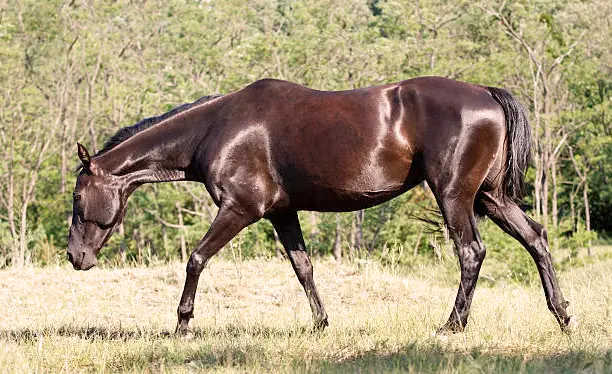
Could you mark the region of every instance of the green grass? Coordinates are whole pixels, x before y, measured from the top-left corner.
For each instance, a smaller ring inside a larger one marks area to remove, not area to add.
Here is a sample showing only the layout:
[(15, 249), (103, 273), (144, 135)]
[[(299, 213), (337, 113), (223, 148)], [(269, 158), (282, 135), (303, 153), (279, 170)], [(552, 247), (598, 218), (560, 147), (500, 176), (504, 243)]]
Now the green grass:
[[(540, 286), (481, 280), (474, 298), (470, 323), (466, 332), (448, 337), (433, 337), (432, 332), (447, 319), (455, 295), (458, 279), (456, 270), (449, 275), (447, 265), (429, 265), (411, 270), (383, 267), (373, 261), (339, 265), (327, 260), (315, 262), (315, 277), (330, 317), (330, 327), (322, 333), (311, 333), (311, 318), (307, 300), (287, 261), (277, 259), (240, 262), (214, 259), (201, 277), (193, 326), (197, 332), (194, 340), (173, 337), (177, 306), (184, 278), (184, 265), (178, 263), (147, 268), (93, 269), (88, 272), (77, 272), (68, 267), (0, 271), (0, 371), (17, 372), (171, 372), (216, 371), (229, 372), (407, 372), (468, 373), (513, 372), (612, 372), (612, 260), (597, 261), (561, 274), (561, 282), (566, 298), (571, 301), (570, 311), (579, 317), (581, 327), (571, 336), (562, 334), (547, 308)], [(482, 273), (489, 272), (486, 261)]]

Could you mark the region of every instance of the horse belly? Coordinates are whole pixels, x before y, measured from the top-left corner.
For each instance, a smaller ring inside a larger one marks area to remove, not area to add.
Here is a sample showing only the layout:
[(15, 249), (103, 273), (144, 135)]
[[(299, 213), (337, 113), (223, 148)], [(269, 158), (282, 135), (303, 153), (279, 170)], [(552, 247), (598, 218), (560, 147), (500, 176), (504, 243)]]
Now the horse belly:
[(368, 191), (360, 192), (341, 190), (318, 186), (314, 186), (316, 187), (290, 195), (290, 205), (291, 209), (300, 210), (306, 210), (326, 212), (341, 212), (358, 210), (368, 208), (380, 204), (393, 198), (401, 194), (406, 189), (399, 189), (391, 191)]
[[(335, 173), (331, 176), (311, 171), (304, 171), (298, 176), (294, 175), (289, 180), (285, 180), (286, 189), (292, 209), (322, 211), (332, 211), (336, 212), (357, 210), (374, 206), (394, 198), (418, 184), (422, 179), (422, 175), (418, 168), (411, 167), (412, 161), (398, 159), (393, 162), (388, 162), (384, 164), (370, 165), (363, 165), (352, 172)], [(338, 171), (346, 168), (338, 166)]]
[[(294, 209), (324, 211), (350, 211), (374, 206), (399, 195), (420, 182), (422, 178), (418, 167), (413, 167), (413, 156), (409, 149), (391, 138), (390, 132), (381, 126), (378, 127), (379, 134), (370, 129), (354, 136), (350, 133), (360, 126), (336, 126), (322, 136), (305, 136), (299, 139), (304, 143), (292, 149), (284, 149), (278, 156), (279, 165), (278, 170), (290, 199), (290, 204)], [(344, 128), (344, 134), (340, 133), (340, 128)]]

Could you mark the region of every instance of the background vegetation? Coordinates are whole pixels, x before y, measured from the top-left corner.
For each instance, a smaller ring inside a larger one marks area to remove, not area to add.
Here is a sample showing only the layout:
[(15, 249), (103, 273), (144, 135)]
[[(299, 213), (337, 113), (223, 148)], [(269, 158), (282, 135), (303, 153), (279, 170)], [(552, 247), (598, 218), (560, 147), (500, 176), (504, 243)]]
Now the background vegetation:
[[(78, 140), (96, 152), (104, 141), (122, 127), (208, 94), (232, 92), (264, 76), (285, 79), (318, 89), (337, 90), (387, 83), (424, 75), (439, 75), (481, 84), (508, 88), (530, 108), (534, 136), (534, 163), (527, 176), (531, 187), (525, 208), (548, 227), (553, 251), (565, 248), (570, 259), (581, 248), (590, 248), (594, 240), (606, 240), (612, 232), (611, 133), (612, 83), (612, 4), (604, 0), (583, 1), (553, 0), (493, 2), (489, 0), (457, 1), (430, 0), (414, 1), (255, 0), (247, 2), (230, 0), (113, 2), (101, 1), (2, 1), (0, 17), (0, 153), (0, 267), (64, 262)], [(370, 255), (391, 263), (425, 262), (444, 256), (445, 237), (412, 218), (436, 208), (426, 188), (418, 188), (398, 199), (366, 211), (338, 214), (302, 213), (302, 225), (312, 253), (350, 259)], [(216, 211), (203, 186), (184, 183), (144, 186), (132, 196), (126, 220), (101, 255), (110, 262), (151, 262), (185, 258), (190, 248), (202, 237)], [(527, 254), (486, 220), (481, 226), (490, 255), (504, 265), (495, 276), (526, 277)], [(281, 253), (270, 223), (263, 221), (245, 230), (231, 245), (225, 256), (272, 256)]]

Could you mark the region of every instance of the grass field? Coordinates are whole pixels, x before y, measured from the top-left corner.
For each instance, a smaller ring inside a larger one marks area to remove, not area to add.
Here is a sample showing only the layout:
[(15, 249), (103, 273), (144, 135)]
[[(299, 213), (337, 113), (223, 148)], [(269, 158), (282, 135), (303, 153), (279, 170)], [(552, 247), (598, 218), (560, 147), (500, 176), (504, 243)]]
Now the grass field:
[(201, 277), (193, 326), (197, 332), (194, 340), (173, 337), (177, 305), (184, 278), (184, 265), (178, 263), (147, 268), (93, 269), (88, 272), (77, 272), (68, 267), (0, 271), (0, 372), (118, 372), (122, 371), (151, 372), (192, 372), (202, 370), (226, 372), (393, 372), (485, 373), (494, 372), (584, 372), (589, 373), (612, 372), (612, 260), (600, 261), (561, 274), (561, 282), (566, 298), (571, 301), (570, 311), (579, 317), (581, 327), (571, 336), (562, 334), (548, 310), (539, 285), (526, 286), (481, 279), (474, 298), (470, 323), (466, 332), (448, 337), (433, 337), (432, 332), (447, 319), (456, 292), (458, 272), (445, 270), (449, 266), (433, 265), (410, 271), (385, 268), (372, 261), (339, 265), (326, 260), (315, 262), (315, 277), (330, 317), (330, 327), (322, 333), (312, 333), (308, 302), (287, 261), (276, 259), (235, 262), (214, 258)]

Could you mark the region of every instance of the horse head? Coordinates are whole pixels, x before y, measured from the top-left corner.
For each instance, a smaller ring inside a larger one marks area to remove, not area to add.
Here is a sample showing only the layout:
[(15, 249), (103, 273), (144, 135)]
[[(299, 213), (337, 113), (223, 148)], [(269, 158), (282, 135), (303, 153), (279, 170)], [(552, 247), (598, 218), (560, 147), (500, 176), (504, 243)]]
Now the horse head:
[(119, 178), (104, 171), (97, 165), (96, 161), (91, 159), (89, 153), (83, 145), (78, 144), (78, 155), (82, 165), (82, 169), (77, 178), (76, 184), (73, 195), (73, 209), (72, 222), (69, 233), (68, 249), (67, 250), (68, 258), (76, 270), (87, 270), (97, 264), (96, 256), (123, 219), (126, 209), (127, 192), (124, 184)]

